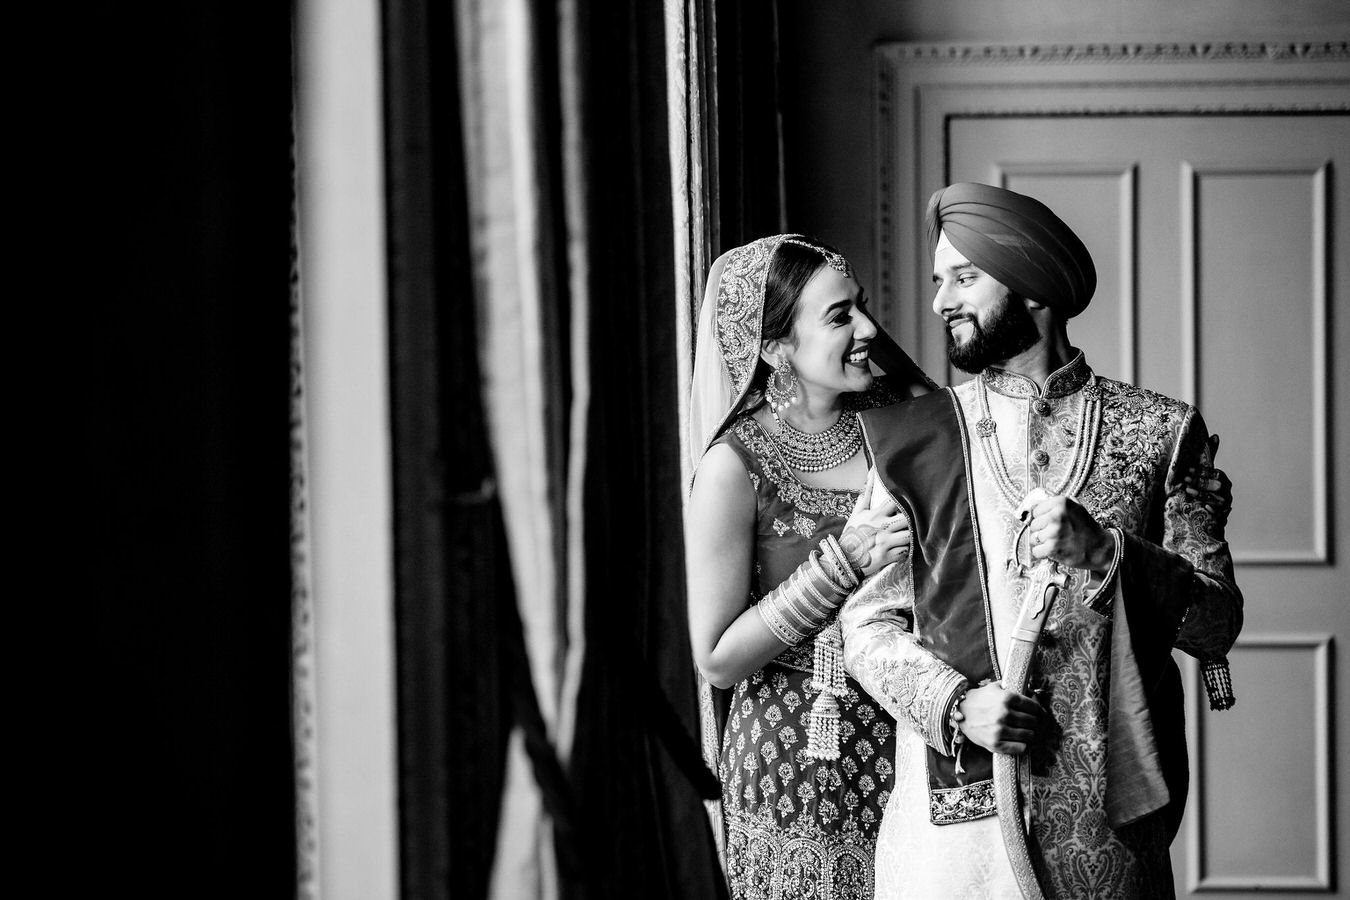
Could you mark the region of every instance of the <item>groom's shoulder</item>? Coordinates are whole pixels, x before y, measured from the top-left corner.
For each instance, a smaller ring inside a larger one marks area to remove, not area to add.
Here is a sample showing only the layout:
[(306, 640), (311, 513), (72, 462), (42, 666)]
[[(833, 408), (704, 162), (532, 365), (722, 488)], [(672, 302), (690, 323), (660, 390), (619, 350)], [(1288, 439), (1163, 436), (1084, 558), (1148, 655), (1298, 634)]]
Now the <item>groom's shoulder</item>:
[(1133, 409), (1146, 412), (1158, 418), (1173, 421), (1181, 421), (1194, 411), (1193, 407), (1188, 403), (1131, 383), (1100, 377), (1096, 381), (1097, 388), (1101, 391), (1104, 405), (1121, 410)]
[(938, 389), (926, 394), (911, 398), (898, 398), (893, 402), (871, 408), (860, 410), (859, 414), (865, 422), (885, 426), (930, 417), (939, 412), (953, 408), (950, 393), (947, 389)]
[(948, 437), (957, 438), (959, 427), (956, 418), (952, 392), (947, 389), (941, 389), (891, 405), (858, 412), (868, 444), (876, 452), (911, 450), (915, 447), (926, 445), (935, 440), (945, 442)]

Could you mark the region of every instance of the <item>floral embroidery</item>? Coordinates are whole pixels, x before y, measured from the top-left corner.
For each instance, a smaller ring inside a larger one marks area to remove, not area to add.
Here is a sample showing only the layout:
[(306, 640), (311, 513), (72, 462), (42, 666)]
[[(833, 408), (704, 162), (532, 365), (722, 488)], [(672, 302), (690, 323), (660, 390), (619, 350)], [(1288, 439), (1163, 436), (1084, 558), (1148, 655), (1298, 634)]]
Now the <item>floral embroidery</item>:
[(810, 539), (815, 533), (817, 528), (817, 523), (813, 520), (799, 513), (794, 516), (793, 529), (804, 538)]
[(791, 530), (791, 526), (777, 518), (775, 518), (772, 523), (772, 528), (780, 537), (790, 530)]
[(968, 785), (946, 789), (934, 789), (929, 791), (929, 820), (936, 825), (952, 824), (990, 816), (996, 813), (992, 780), (984, 780)]
[(804, 513), (834, 515), (846, 518), (851, 513), (859, 492), (843, 489), (815, 488), (801, 483), (793, 474), (790, 468), (778, 457), (769, 440), (753, 417), (743, 414), (733, 425), (732, 432), (757, 459), (765, 475), (782, 499)]
[[(736, 812), (728, 815), (727, 863), (733, 898), (749, 900), (778, 900), (782, 898), (811, 898), (815, 900), (871, 900), (873, 893), (872, 853), (871, 842), (856, 830), (837, 835), (811, 822), (797, 822), (780, 829), (763, 813), (751, 814)], [(792, 801), (784, 794), (775, 807), (784, 815), (791, 813)], [(831, 802), (833, 821), (841, 818), (838, 808)]]
[[(866, 694), (851, 683), (840, 697), (841, 721), (851, 724), (857, 740), (867, 740), (867, 756), (846, 745), (839, 761), (814, 760), (803, 755), (805, 722), (815, 691), (809, 687), (809, 673), (773, 667), (737, 686), (736, 714), (729, 723), (719, 766), (728, 833), (727, 862), (734, 897), (766, 896), (797, 900), (818, 896), (854, 900), (871, 899), (871, 860), (883, 796), (889, 785), (894, 742), (881, 742), (864, 730), (863, 718), (873, 726), (889, 721)], [(783, 885), (783, 893), (757, 894), (759, 883)], [(852, 858), (845, 872), (829, 861), (842, 853)], [(819, 891), (817, 895), (794, 893), (793, 884)], [(769, 699), (758, 698), (759, 687), (772, 687)], [(794, 709), (785, 700), (790, 693), (800, 698)], [(754, 707), (741, 716), (745, 700)]]
[(864, 583), (845, 604), (840, 613), (840, 621), (844, 636), (845, 666), (863, 688), (893, 716), (904, 720), (934, 747), (945, 745), (946, 707), (964, 681), (961, 675), (920, 645), (911, 631), (908, 617), (913, 607), (913, 593), (908, 566), (898, 565), (884, 570)]
[(1044, 390), (1040, 390), (1032, 380), (1024, 376), (993, 367), (986, 369), (981, 376), (989, 388), (1005, 396), (1028, 398), (1042, 396), (1048, 399), (1067, 396), (1082, 391), (1093, 374), (1085, 359), (1084, 354), (1080, 351), (1070, 361), (1047, 377)]
[(738, 396), (744, 393), (750, 382), (759, 359), (763, 304), (768, 269), (774, 252), (784, 236), (777, 235), (752, 242), (731, 252), (721, 274), (716, 298), (715, 323), (715, 337)]

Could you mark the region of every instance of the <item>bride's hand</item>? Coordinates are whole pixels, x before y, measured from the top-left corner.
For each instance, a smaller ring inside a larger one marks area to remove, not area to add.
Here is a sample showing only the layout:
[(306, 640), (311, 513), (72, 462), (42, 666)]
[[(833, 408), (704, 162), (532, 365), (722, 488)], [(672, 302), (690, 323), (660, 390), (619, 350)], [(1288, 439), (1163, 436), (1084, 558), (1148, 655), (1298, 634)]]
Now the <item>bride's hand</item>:
[(907, 520), (891, 498), (879, 498), (877, 505), (873, 508), (873, 494), (876, 472), (872, 470), (839, 539), (840, 544), (855, 571), (863, 577), (870, 576), (885, 566), (901, 559), (911, 544), (911, 533)]

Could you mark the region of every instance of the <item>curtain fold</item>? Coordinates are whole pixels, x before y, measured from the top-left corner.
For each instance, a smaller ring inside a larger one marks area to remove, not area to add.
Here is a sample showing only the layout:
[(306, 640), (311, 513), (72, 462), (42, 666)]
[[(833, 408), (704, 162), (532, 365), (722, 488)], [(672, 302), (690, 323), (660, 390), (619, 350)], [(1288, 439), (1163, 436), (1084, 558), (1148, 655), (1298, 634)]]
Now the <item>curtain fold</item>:
[[(566, 265), (557, 252), (573, 238), (560, 216), (556, 147), (559, 102), (546, 91), (556, 80), (556, 22), (540, 21), (539, 9), (527, 0), (460, 0), (457, 4), (472, 256), (483, 395), (524, 649), (524, 660), (540, 717), (534, 734), (517, 727), (510, 739), (490, 897), (556, 899), (560, 891), (552, 823), (538, 777), (556, 762), (561, 724), (572, 722), (575, 687), (563, 688), (569, 666), (569, 627), (581, 598), (569, 591), (569, 541), (581, 539), (568, 520), (569, 473), (577, 462), (569, 444), (577, 392), (568, 339), (571, 311), (585, 297), (569, 297)], [(516, 719), (520, 727), (531, 723), (517, 702)]]
[[(777, 3), (748, 4), (726, 0), (666, 0), (670, 141), (676, 294), (673, 310), (679, 373), (679, 420), (683, 487), (690, 486), (697, 448), (689, 446), (690, 389), (700, 307), (711, 262), (726, 250), (765, 235), (786, 231), (778, 62)], [(716, 778), (721, 732), (730, 695), (695, 677), (690, 663), (690, 682), (696, 683), (701, 764), (710, 778)], [(725, 847), (719, 783), (704, 801), (720, 863)]]
[(672, 145), (686, 138), (671, 131), (667, 17), (651, 15), (639, 5), (577, 2), (578, 70), (582, 105), (584, 226), (589, 242), (589, 349), (593, 373), (586, 443), (586, 653), (577, 712), (578, 724), (569, 770), (579, 804), (580, 829), (592, 846), (597, 873), (568, 887), (568, 897), (657, 898), (717, 897), (725, 893), (699, 792), (717, 789), (698, 762), (695, 696), (685, 614), (682, 539), (682, 478), (679, 427), (680, 363), (676, 348), (676, 215), (672, 201)]
[[(700, 289), (712, 232), (710, 147), (702, 125), (673, 126), (666, 20), (597, 0), (456, 0), (449, 13), (421, 0), (400, 0), (389, 7), (418, 6), (429, 21), (425, 48), (416, 20), (396, 27), (393, 67), (407, 49), (425, 54), (432, 70), (452, 56), (454, 104), (447, 103), (445, 73), (432, 79), (425, 132), (435, 137), (430, 148), (413, 139), (394, 149), (413, 172), (427, 153), (442, 166), (462, 169), (462, 212), (423, 211), (434, 232), (461, 219), (459, 239), (419, 246), (415, 227), (395, 234), (394, 273), (417, 298), (399, 332), (401, 373), (416, 372), (420, 355), (440, 355), (440, 371), (396, 379), (407, 409), (395, 419), (439, 411), (442, 424), (433, 442), (425, 425), (399, 431), (407, 469), (399, 480), (401, 711), (403, 828), (418, 830), (405, 844), (405, 895), (422, 897), (448, 885), (478, 895), (478, 879), (454, 877), (468, 863), (486, 868), (481, 895), (506, 898), (715, 897), (726, 895), (700, 798), (717, 794), (716, 780), (700, 764), (683, 584), (680, 397), (689, 362), (671, 308)], [(677, 288), (672, 133), (695, 149), (694, 191), (704, 198), (680, 225), (687, 254)], [(487, 839), (457, 822), (456, 800), (480, 801), (485, 790), (456, 793), (456, 778), (503, 783), (495, 824), (480, 816)], [(699, 0), (689, 35), (701, 66), (712, 43), (710, 0)], [(485, 459), (473, 457), (474, 405), (458, 395), (477, 380)], [(397, 260), (426, 256), (437, 286), (423, 289)], [(458, 691), (465, 688), (495, 689), (478, 720)], [(447, 150), (457, 136), (436, 132), (448, 120), (462, 121), (461, 158)], [(415, 179), (390, 186), (409, 209), (417, 209)], [(465, 331), (476, 333), (476, 372), (462, 360)], [(452, 555), (446, 562), (427, 559), (439, 539)], [(416, 323), (437, 322), (438, 338), (428, 342)], [(695, 93), (700, 117), (710, 109), (711, 93)], [(449, 633), (443, 642), (419, 636), (427, 628)], [(451, 510), (443, 524), (431, 521), (443, 503)], [(435, 16), (450, 16), (454, 28), (436, 28)], [(478, 841), (465, 852), (455, 841), (462, 835)], [(436, 53), (449, 34), (455, 53)]]

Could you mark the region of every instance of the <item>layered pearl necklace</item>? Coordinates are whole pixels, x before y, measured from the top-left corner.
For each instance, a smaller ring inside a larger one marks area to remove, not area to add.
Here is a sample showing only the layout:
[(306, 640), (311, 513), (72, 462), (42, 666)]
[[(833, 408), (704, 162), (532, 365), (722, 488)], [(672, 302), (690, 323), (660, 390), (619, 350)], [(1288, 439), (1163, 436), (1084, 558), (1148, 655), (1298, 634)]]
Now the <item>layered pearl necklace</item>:
[[(1076, 496), (1085, 484), (1095, 452), (1100, 419), (1102, 393), (1093, 376), (1082, 390), (1083, 395), (1073, 449), (1072, 463), (1060, 484), (1043, 486), (1052, 495)], [(990, 466), (995, 484), (1009, 508), (1016, 509), (1030, 489), (1030, 484), (1024, 489), (1014, 482), (1008, 470), (996, 433), (996, 425), (989, 408), (988, 391), (984, 377), (978, 376), (976, 389), (980, 418), (976, 423), (976, 431)]]
[(824, 471), (839, 465), (851, 458), (862, 447), (863, 437), (856, 411), (847, 401), (838, 420), (826, 430), (816, 433), (804, 432), (794, 427), (774, 410), (773, 414), (778, 427), (768, 434), (779, 456), (794, 470), (814, 473)]

